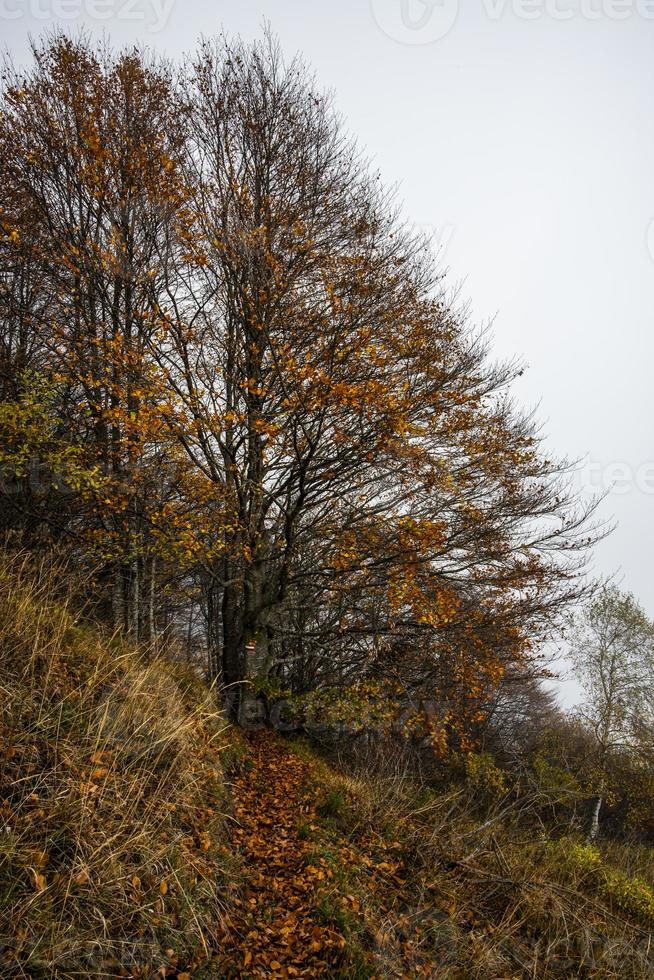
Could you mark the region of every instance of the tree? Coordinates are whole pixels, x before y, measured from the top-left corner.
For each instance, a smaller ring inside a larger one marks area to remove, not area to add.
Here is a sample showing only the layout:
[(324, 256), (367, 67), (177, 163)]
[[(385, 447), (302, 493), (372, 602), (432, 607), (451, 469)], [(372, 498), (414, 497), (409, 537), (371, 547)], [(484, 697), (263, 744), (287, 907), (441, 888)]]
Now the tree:
[(554, 691), (543, 684), (542, 665), (534, 664), (524, 668), (507, 667), (500, 683), (493, 689), (484, 721), (481, 741), (498, 759), (509, 760), (527, 756), (536, 750), (545, 733), (563, 726), (563, 714), (557, 703)]
[[(221, 39), (209, 43), (178, 73), (139, 50), (118, 52), (56, 35), (34, 49), (34, 69), (7, 73), (0, 129), (2, 179), (2, 359), (10, 365), (5, 418), (24, 421), (4, 428), (3, 461), (15, 467), (30, 454), (47, 467), (69, 454), (80, 477), (67, 507), (34, 517), (55, 520), (77, 548), (77, 559), (100, 564), (98, 590), (110, 595), (114, 622), (137, 637), (156, 633), (158, 617), (185, 627), (190, 649), (194, 622), (205, 622), (211, 673), (236, 692), (248, 673), (246, 648), (256, 642), (259, 668), (296, 691), (378, 677), (401, 681), (409, 698), (439, 702), (441, 726), (455, 732), (478, 724), (507, 668), (526, 666), (570, 602), (585, 592), (580, 573), (597, 528), (566, 487), (567, 465), (543, 455), (535, 422), (511, 403), (510, 388), (521, 367), (492, 362), (485, 333), (472, 328), (444, 286), (427, 241), (410, 229), (299, 58), (287, 63), (272, 37), (250, 46)], [(47, 442), (34, 439), (34, 400), (26, 390), (38, 376), (37, 390), (46, 389)]]
[[(160, 422), (166, 393), (148, 355), (148, 342), (154, 330), (162, 236), (182, 197), (175, 165), (184, 143), (184, 125), (174, 97), (171, 69), (136, 49), (115, 54), (106, 46), (95, 47), (83, 36), (74, 41), (59, 33), (33, 47), (34, 67), (27, 72), (7, 68), (0, 136), (4, 195), (2, 206), (4, 290), (2, 356), (14, 384), (7, 391), (19, 415), (35, 384), (48, 388), (50, 406), (58, 416), (57, 439), (75, 448), (76, 462), (100, 478), (86, 482), (85, 493), (77, 497), (76, 510), (56, 514), (67, 519), (59, 531), (78, 541), (111, 585), (114, 620), (137, 637), (147, 632), (144, 595), (155, 596), (157, 528), (184, 471), (175, 460), (177, 445)], [(32, 444), (30, 452), (44, 463), (43, 448)], [(13, 446), (14, 458), (25, 452), (25, 442)], [(70, 466), (61, 467), (70, 491)]]
[(622, 592), (613, 585), (603, 584), (575, 622), (571, 651), (576, 674), (582, 685), (584, 700), (578, 712), (592, 733), (595, 748), (594, 771), (596, 788), (587, 839), (592, 840), (597, 836), (609, 761), (617, 752), (634, 747), (634, 731), (651, 718), (654, 707), (654, 625), (632, 595)]
[(540, 456), (534, 424), (515, 410), (505, 392), (520, 368), (489, 362), (486, 342), (447, 301), (427, 243), (401, 223), (392, 199), (379, 186), (299, 59), (286, 64), (272, 38), (251, 47), (222, 40), (204, 45), (186, 87), (191, 132), (186, 182), (193, 190), (161, 319), (163, 340), (155, 352), (180, 404), (180, 438), (193, 466), (215, 485), (225, 507), (208, 575), (216, 592), (224, 679), (232, 685), (244, 678), (246, 643), (256, 640), (266, 666), (293, 683), (319, 683), (385, 667), (409, 648), (418, 651), (422, 680), (452, 682), (474, 713), (475, 693), (501, 676), (503, 664), (527, 652), (527, 631), (536, 639), (578, 590), (578, 558), (587, 546), (588, 510), (579, 510), (560, 483), (565, 467)]

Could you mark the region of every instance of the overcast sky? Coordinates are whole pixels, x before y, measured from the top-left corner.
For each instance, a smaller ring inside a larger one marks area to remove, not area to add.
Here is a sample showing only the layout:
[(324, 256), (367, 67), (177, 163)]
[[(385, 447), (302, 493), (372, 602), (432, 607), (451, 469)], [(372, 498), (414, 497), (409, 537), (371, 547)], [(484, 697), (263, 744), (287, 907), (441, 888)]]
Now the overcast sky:
[(330, 0), (324, 3), (287, 0), (0, 0), (1, 39), (19, 64), (28, 58), (28, 37), (56, 24), (107, 33), (118, 43), (140, 40), (173, 57), (192, 48), (199, 36), (224, 31), (252, 39), (268, 19), (288, 56), (301, 50), (325, 87), (334, 90), (339, 110), (388, 183), (398, 185), (408, 218), (433, 230), (453, 285), (459, 281), (477, 322), (494, 318), (494, 344), (499, 355), (520, 355), (529, 366), (516, 391), (526, 406), (538, 404), (550, 450), (583, 460), (578, 480), (585, 493), (613, 485), (601, 513), (618, 521), (617, 531), (595, 551), (596, 573), (617, 574), (624, 587), (633, 591), (654, 617), (654, 580), (650, 570), (654, 553), (654, 386), (651, 379), (654, 339), (654, 0), (464, 0)]

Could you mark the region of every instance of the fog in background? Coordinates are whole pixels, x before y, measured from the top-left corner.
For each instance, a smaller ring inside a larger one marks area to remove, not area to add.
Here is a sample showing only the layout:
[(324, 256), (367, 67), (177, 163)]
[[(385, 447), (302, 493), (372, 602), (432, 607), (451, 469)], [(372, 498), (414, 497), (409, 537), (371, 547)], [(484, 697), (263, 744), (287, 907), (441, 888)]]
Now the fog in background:
[[(328, 3), (286, 0), (229, 3), (206, 0), (0, 0), (0, 37), (18, 65), (29, 60), (29, 38), (55, 26), (107, 35), (117, 44), (140, 41), (173, 58), (192, 50), (200, 36), (221, 32), (255, 38), (267, 20), (289, 57), (299, 50), (316, 72), (320, 86), (334, 90), (339, 110), (387, 184), (397, 184), (407, 218), (431, 233), (440, 258), (477, 323), (493, 320), (494, 349), (499, 356), (520, 356), (529, 367), (515, 391), (525, 406), (538, 406), (550, 452), (582, 460), (576, 481), (584, 494), (609, 489), (600, 516), (618, 521), (617, 530), (595, 550), (594, 573), (616, 576), (619, 584), (632, 591), (654, 617), (654, 583), (650, 570), (654, 548), (654, 386), (651, 381), (654, 345), (654, 0), (464, 0), (332, 0)], [(574, 703), (576, 686), (568, 679), (559, 688), (564, 703)]]

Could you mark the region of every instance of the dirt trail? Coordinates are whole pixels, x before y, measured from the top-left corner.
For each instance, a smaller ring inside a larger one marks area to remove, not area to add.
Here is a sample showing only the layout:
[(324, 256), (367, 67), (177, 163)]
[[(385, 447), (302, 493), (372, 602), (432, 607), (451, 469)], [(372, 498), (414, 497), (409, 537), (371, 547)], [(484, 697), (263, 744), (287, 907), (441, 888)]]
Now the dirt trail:
[(271, 733), (263, 732), (249, 737), (251, 764), (235, 777), (232, 788), (235, 828), (232, 834), (233, 845), (243, 860), (247, 883), (226, 925), (223, 966), (228, 977), (257, 977), (278, 978), (339, 976), (338, 967), (346, 941), (336, 928), (319, 923), (314, 912), (324, 872), (306, 861), (312, 844), (305, 837), (316, 819), (316, 793), (308, 764), (288, 750), (284, 743)]

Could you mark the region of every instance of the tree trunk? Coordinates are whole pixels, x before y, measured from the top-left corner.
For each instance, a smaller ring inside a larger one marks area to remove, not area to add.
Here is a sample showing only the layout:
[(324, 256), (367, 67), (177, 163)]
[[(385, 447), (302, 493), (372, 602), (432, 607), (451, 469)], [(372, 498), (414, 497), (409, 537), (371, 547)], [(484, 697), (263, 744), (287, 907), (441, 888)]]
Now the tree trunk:
[(156, 588), (156, 558), (152, 557), (150, 565), (149, 598), (148, 599), (148, 638), (151, 643), (156, 639), (156, 621), (155, 610)]
[(229, 584), (224, 588), (222, 607), (222, 672), (228, 716), (237, 719), (238, 713), (240, 686), (244, 678), (244, 649), (245, 643), (242, 619), (242, 610), (238, 595), (233, 584)]
[(186, 659), (189, 664), (192, 662), (192, 654), (193, 650), (192, 646), (193, 634), (193, 627), (194, 611), (192, 603), (189, 609), (189, 615), (187, 627), (186, 652)]
[(124, 577), (124, 571), (122, 565), (117, 565), (114, 572), (113, 578), (112, 601), (112, 611), (114, 627), (121, 630), (125, 628), (126, 622), (125, 582)]
[(598, 835), (599, 827), (599, 816), (603, 800), (602, 795), (598, 795), (594, 798), (593, 803), (589, 827), (587, 835), (587, 843), (593, 843)]
[(209, 682), (213, 683), (222, 676), (221, 652), (222, 628), (222, 606), (216, 585), (211, 581), (205, 588), (205, 601), (207, 632), (207, 674)]
[(140, 614), (140, 574), (139, 559), (137, 558), (132, 563), (130, 569), (130, 607), (128, 611), (130, 636), (137, 642), (139, 638)]
[[(224, 588), (222, 606), (222, 677), (224, 685), (228, 712), (234, 719), (239, 717), (239, 700), (244, 689), (243, 683), (247, 678), (249, 669), (256, 670), (265, 662), (268, 645), (268, 631), (266, 627), (267, 612), (264, 601), (264, 576), (261, 564), (254, 564), (243, 569), (236, 564), (226, 563), (224, 581), (228, 583)], [(246, 649), (247, 643), (256, 643), (258, 656), (256, 661), (248, 663)]]

